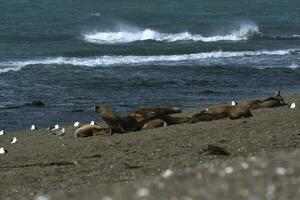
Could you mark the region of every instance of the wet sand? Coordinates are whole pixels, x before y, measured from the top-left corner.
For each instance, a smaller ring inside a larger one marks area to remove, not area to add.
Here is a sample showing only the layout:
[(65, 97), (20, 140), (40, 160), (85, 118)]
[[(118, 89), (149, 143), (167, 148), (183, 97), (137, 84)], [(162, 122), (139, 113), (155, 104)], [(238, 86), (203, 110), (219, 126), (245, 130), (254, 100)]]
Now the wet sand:
[[(33, 199), (40, 195), (53, 199), (186, 199), (300, 199), (300, 109), (289, 109), (287, 105), (281, 107), (255, 110), (252, 118), (234, 120), (224, 119), (210, 122), (176, 125), (138, 132), (102, 137), (74, 138), (74, 127), (67, 127), (67, 134), (62, 137), (55, 136), (45, 129), (8, 134), (0, 137), (0, 145), (7, 149), (8, 153), (0, 156), (0, 199)], [(230, 155), (208, 155), (205, 151), (208, 145), (215, 145), (225, 149)], [(286, 102), (294, 102), (300, 106), (300, 95), (292, 95), (285, 98)], [(201, 110), (201, 108), (195, 108), (179, 115), (189, 116)], [(15, 144), (8, 143), (15, 135), (19, 141)]]

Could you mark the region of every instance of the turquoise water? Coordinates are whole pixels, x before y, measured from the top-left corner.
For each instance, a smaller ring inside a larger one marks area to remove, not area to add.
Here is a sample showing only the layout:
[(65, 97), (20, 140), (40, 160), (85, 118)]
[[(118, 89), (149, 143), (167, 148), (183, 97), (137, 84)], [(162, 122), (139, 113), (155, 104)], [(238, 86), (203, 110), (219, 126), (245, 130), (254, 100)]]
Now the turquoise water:
[[(281, 89), (284, 94), (300, 92), (300, 1), (295, 0), (285, 1), (264, 1), (260, 0), (252, 1), (222, 0), (206, 1), (128, 1), (57, 1), (11, 0), (1, 2), (0, 15), (0, 129), (17, 130), (27, 128), (34, 123), (42, 127), (57, 123), (72, 123), (76, 120), (86, 122), (100, 119), (91, 109), (94, 104), (105, 103), (121, 114), (126, 114), (138, 106), (167, 105), (178, 105), (188, 107), (247, 98), (270, 96), (274, 90)], [(22, 105), (35, 99), (42, 100), (48, 105), (44, 108), (26, 108)], [(69, 112), (74, 109), (81, 109), (85, 112)]]

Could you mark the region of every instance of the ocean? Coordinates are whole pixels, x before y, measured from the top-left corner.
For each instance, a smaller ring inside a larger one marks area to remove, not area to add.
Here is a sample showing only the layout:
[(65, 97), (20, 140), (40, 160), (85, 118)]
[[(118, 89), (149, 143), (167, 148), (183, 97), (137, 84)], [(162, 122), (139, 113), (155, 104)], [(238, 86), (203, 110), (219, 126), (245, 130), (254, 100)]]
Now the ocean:
[[(40, 127), (47, 127), (54, 124), (73, 124), (76, 120), (86, 124), (92, 120), (100, 121), (100, 116), (92, 110), (94, 104), (106, 104), (121, 115), (126, 115), (139, 106), (181, 106), (185, 108), (252, 98), (261, 98), (271, 96), (275, 90), (280, 89), (283, 95), (300, 93), (300, 0), (247, 0), (243, 1), (233, 0), (222, 0), (206, 1), (202, 0), (170, 1), (155, 0), (147, 1), (93, 0), (89, 1), (77, 0), (11, 0), (1, 1), (0, 12), (0, 129), (11, 131), (29, 129), (32, 123)], [(33, 100), (42, 100), (47, 106), (40, 108), (27, 107), (23, 105)]]

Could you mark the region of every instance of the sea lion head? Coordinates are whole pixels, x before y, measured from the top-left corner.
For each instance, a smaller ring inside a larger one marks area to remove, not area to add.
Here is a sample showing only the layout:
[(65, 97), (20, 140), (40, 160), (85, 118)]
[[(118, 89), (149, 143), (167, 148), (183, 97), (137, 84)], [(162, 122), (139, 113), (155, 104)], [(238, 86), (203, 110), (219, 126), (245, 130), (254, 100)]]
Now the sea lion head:
[(97, 113), (103, 113), (107, 111), (111, 111), (109, 107), (104, 105), (100, 105), (100, 106), (95, 105), (94, 107), (94, 111)]
[(274, 94), (274, 98), (278, 100), (283, 103), (284, 103), (284, 100), (282, 96), (281, 95), (280, 91), (278, 89)]

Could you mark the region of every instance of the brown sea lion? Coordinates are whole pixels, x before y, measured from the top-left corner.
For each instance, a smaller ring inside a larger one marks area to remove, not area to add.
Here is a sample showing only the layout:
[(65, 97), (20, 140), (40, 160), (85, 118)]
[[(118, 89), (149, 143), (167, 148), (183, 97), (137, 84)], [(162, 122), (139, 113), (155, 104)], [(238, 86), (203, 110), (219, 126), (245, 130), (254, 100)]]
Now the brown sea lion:
[(133, 117), (138, 121), (140, 121), (147, 118), (150, 114), (151, 116), (155, 115), (161, 115), (159, 116), (166, 115), (180, 113), (183, 111), (180, 108), (176, 107), (171, 108), (165, 107), (150, 107), (148, 108), (140, 108), (134, 111), (131, 115)]
[(156, 115), (150, 115), (146, 118), (140, 121), (136, 120), (133, 116), (129, 115), (130, 116), (121, 117), (114, 112), (107, 106), (101, 105), (103, 106), (95, 106), (94, 108), (95, 112), (100, 113), (100, 114), (102, 118), (112, 130), (112, 133), (123, 133), (137, 131), (141, 130), (143, 128), (144, 124), (150, 121), (158, 118), (158, 116)]
[(143, 128), (141, 129), (151, 129), (167, 126), (168, 124), (166, 122), (160, 119), (154, 119), (156, 120), (152, 120), (144, 124)]
[(220, 117), (224, 115), (225, 117), (229, 117), (231, 119), (238, 119), (242, 117), (252, 117), (251, 111), (251, 106), (249, 105), (238, 105), (236, 106), (221, 106), (210, 108), (207, 109), (205, 113), (208, 113), (213, 115), (220, 116)]
[(169, 125), (172, 125), (186, 123), (190, 121), (190, 117), (180, 117), (167, 115), (163, 115), (158, 118), (166, 122), (168, 126)]
[(99, 135), (110, 135), (112, 131), (110, 128), (104, 128), (97, 125), (93, 125), (87, 124), (89, 125), (85, 125), (79, 128), (75, 131), (75, 137), (85, 137)]
[(192, 116), (189, 122), (191, 123), (195, 123), (201, 121), (210, 121), (215, 120), (222, 119), (227, 117), (227, 114), (225, 112), (210, 114), (212, 113), (206, 113), (206, 111), (204, 110)]
[(276, 107), (280, 106), (287, 105), (284, 101), (283, 97), (281, 96), (280, 91), (276, 91), (273, 97), (271, 97), (261, 100), (251, 100), (243, 102), (242, 102), (238, 105), (246, 106), (250, 106), (251, 108), (251, 109), (268, 108)]

